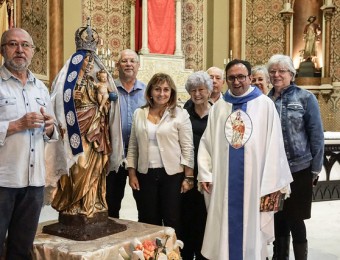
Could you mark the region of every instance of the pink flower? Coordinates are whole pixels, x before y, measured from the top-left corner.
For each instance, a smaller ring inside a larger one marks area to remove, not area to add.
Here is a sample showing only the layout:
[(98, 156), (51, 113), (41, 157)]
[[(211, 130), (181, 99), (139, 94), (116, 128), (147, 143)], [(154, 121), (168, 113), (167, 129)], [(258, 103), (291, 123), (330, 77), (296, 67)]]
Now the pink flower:
[(142, 245), (144, 248), (143, 253), (146, 260), (147, 260), (154, 257), (154, 250), (156, 249), (156, 245), (155, 242), (148, 240), (144, 240), (146, 241), (143, 241)]

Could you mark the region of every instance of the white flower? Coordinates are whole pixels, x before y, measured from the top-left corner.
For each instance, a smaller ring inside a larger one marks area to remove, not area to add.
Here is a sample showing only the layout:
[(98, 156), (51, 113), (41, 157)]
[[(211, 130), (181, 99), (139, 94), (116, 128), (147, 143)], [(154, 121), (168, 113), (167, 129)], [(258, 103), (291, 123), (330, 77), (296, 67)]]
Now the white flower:
[(143, 252), (144, 251), (138, 250), (134, 251), (133, 250), (132, 260), (145, 260)]
[(174, 245), (174, 249), (177, 249), (179, 246), (182, 250), (184, 246), (184, 245), (183, 241), (180, 240), (176, 240), (175, 244)]
[(119, 256), (123, 257), (122, 258), (122, 259), (127, 260), (129, 259), (129, 256), (125, 250), (124, 247), (120, 247), (119, 250)]
[(160, 253), (157, 258), (157, 260), (168, 260), (167, 256), (163, 253)]
[(170, 237), (172, 237), (173, 236), (175, 232), (173, 228), (169, 227), (167, 227), (167, 229), (166, 227), (164, 231), (165, 235), (166, 235)]
[(134, 238), (133, 242), (132, 243), (135, 249), (138, 245), (143, 244), (136, 238)]

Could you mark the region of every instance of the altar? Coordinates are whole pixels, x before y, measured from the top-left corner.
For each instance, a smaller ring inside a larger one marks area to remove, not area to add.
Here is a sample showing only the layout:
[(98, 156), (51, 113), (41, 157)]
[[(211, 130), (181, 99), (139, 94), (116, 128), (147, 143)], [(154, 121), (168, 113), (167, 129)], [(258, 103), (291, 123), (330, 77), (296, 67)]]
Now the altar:
[[(36, 260), (44, 260), (48, 259), (59, 260), (75, 260), (79, 259), (84, 260), (96, 260), (98, 259), (103, 260), (108, 259), (112, 260), (127, 259), (139, 259), (132, 256), (135, 249), (134, 245), (136, 238), (141, 242), (149, 241), (154, 242), (158, 237), (166, 247), (167, 252), (171, 252), (172, 259), (179, 259), (179, 250), (178, 246), (181, 242), (176, 240), (176, 236), (174, 232), (169, 233), (169, 229), (173, 231), (173, 229), (169, 228), (142, 223), (127, 220), (115, 219), (116, 222), (127, 225), (127, 230), (125, 231), (101, 238), (89, 241), (77, 241), (42, 233), (41, 230), (43, 226), (56, 222), (57, 221), (52, 221), (40, 223), (38, 231), (33, 244), (32, 258)], [(123, 251), (125, 251), (127, 255), (124, 257)], [(130, 258), (126, 258), (128, 254)]]
[(324, 135), (325, 140), (324, 141), (324, 158), (323, 169), (319, 176), (319, 180), (317, 186), (313, 188), (313, 201), (336, 200), (340, 199), (340, 132), (325, 132)]

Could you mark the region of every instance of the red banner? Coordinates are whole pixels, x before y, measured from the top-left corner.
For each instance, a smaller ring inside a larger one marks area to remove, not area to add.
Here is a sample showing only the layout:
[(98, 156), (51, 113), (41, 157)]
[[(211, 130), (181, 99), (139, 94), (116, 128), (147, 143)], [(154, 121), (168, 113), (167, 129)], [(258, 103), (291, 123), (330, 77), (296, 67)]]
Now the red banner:
[(148, 46), (151, 53), (165, 54), (169, 54), (173, 55), (175, 50), (175, 0), (148, 0)]

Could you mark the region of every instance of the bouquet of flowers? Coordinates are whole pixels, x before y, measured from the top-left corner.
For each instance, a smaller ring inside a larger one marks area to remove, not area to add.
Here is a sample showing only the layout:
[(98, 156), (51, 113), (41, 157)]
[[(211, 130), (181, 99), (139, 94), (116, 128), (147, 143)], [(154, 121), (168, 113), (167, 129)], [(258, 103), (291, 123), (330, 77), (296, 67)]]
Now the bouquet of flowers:
[(170, 228), (166, 228), (164, 231), (165, 236), (163, 239), (157, 238), (154, 240), (145, 240), (142, 242), (135, 238), (132, 244), (133, 244), (134, 249), (131, 256), (125, 251), (124, 247), (119, 248), (119, 260), (180, 260), (179, 248), (183, 248), (183, 242), (179, 240), (176, 240), (175, 244), (170, 246), (168, 242), (169, 238), (171, 238), (174, 234), (174, 229)]

